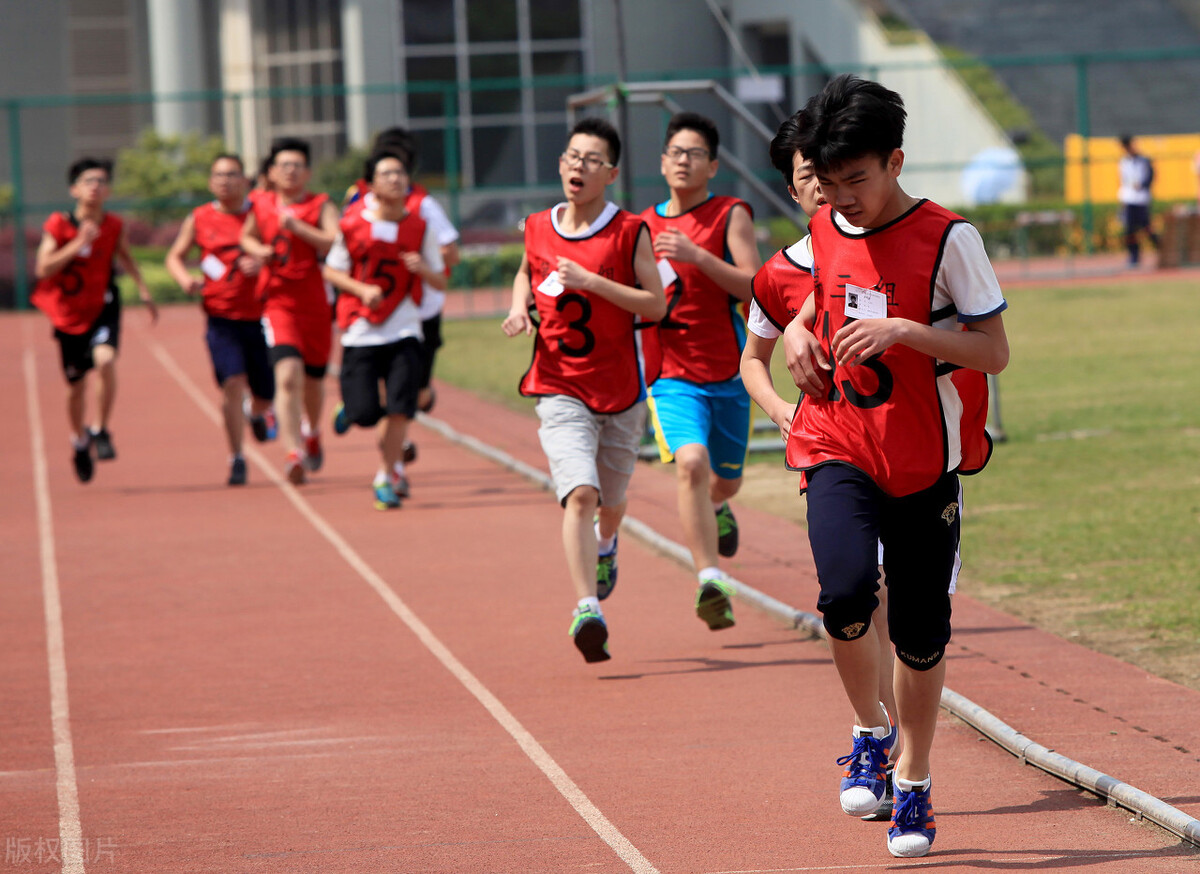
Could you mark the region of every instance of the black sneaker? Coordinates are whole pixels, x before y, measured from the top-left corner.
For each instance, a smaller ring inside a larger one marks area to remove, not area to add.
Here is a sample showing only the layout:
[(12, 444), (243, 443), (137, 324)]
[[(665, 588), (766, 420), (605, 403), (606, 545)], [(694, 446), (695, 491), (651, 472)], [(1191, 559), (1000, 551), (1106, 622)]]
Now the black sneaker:
[(409, 464), (415, 461), (417, 457), (417, 448), (416, 444), (410, 441), (406, 441), (403, 448), (403, 453), (402, 460), (404, 464)]
[(90, 445), (80, 448), (75, 448), (73, 454), (73, 461), (74, 469), (78, 479), (83, 483), (87, 483), (92, 479), (94, 471), (94, 464), (91, 456)]
[(718, 529), (718, 553), (724, 557), (731, 557), (735, 555), (738, 549), (738, 524), (727, 501), (726, 501), (716, 513), (716, 517)]
[(228, 485), (233, 486), (245, 485), (247, 481), (247, 467), (244, 458), (239, 456), (233, 459), (231, 463), (228, 481)]
[(116, 452), (112, 442), (111, 437), (107, 429), (102, 428), (91, 433), (91, 441), (95, 448), (96, 460), (114, 460), (116, 457)]
[(575, 610), (569, 632), (576, 646), (584, 657), (586, 662), (591, 663), (607, 660), (611, 657), (608, 650), (607, 642), (608, 634), (606, 624), (602, 616), (593, 610), (580, 607)]
[(249, 422), (251, 432), (257, 443), (265, 443), (269, 438), (268, 423), (265, 416), (250, 415)]

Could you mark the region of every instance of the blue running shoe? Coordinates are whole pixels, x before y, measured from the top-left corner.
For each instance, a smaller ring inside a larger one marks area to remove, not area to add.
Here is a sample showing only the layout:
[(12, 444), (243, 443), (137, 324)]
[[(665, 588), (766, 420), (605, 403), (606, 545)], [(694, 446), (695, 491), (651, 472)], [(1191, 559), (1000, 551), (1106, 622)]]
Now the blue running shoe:
[(905, 858), (923, 856), (928, 853), (936, 835), (936, 825), (931, 800), (931, 780), (928, 776), (922, 784), (910, 784), (907, 790), (903, 784), (909, 782), (896, 779), (895, 798), (891, 823), (888, 834), (888, 849), (893, 856)]
[(890, 753), (898, 738), (898, 728), (888, 714), (888, 727), (867, 728), (855, 725), (853, 732), (853, 747), (851, 753), (838, 759), (836, 763), (846, 767), (840, 785), (840, 801), (843, 811), (849, 815), (861, 817), (873, 814), (879, 806), (886, 792), (887, 768)]
[(332, 428), (336, 435), (343, 435), (348, 432), (352, 424), (346, 414), (344, 402), (339, 402), (335, 407), (332, 419)]
[(611, 553), (598, 555), (597, 568), (597, 600), (604, 600), (611, 594), (617, 582), (618, 567), (617, 562), (617, 545), (615, 540)]
[(601, 614), (589, 608), (577, 607), (568, 633), (573, 637), (576, 646), (584, 656), (586, 662), (593, 663), (610, 659), (607, 643), (608, 634), (606, 624)]
[(381, 483), (378, 483), (373, 486), (374, 496), (374, 505), (376, 509), (383, 511), (399, 508), (402, 502), (396, 493), (390, 481), (386, 480)]

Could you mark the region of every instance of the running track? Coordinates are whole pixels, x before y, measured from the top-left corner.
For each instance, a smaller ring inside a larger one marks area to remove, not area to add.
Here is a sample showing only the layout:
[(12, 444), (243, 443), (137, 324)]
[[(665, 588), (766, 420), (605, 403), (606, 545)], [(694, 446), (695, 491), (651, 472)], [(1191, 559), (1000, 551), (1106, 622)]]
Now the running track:
[[(960, 871), (1200, 872), (1200, 851), (1015, 760), (959, 722), (943, 717), (935, 750), (935, 795), (940, 831), (932, 856), (903, 863), (885, 853), (883, 824), (852, 821), (837, 808), (834, 758), (844, 752), (849, 719), (826, 648), (740, 605), (736, 628), (712, 634), (691, 614), (692, 574), (627, 537), (622, 541), (620, 586), (607, 605), (614, 660), (587, 667), (565, 636), (572, 601), (562, 575), (558, 506), (535, 486), (419, 427), (412, 500), (400, 512), (378, 513), (370, 507), (371, 439), (362, 431), (328, 442), (326, 469), (299, 491), (281, 483), (278, 446), (251, 453), (251, 485), (239, 491), (224, 487), (225, 454), (197, 311), (172, 307), (152, 331), (140, 310), (126, 312), (121, 394), (112, 431), (121, 457), (80, 487), (70, 468), (57, 355), (46, 321), (35, 314), (0, 318), (0, 385), (9, 415), (0, 420), (2, 552), (0, 595), (0, 830), (7, 869), (23, 872), (661, 872), (667, 874), (934, 869)], [(1029, 628), (970, 600), (969, 569), (957, 607), (948, 684), (1038, 742), (1135, 785), (1196, 816), (1200, 810), (1200, 695)], [(790, 524), (742, 508), (743, 550), (731, 568), (737, 577), (801, 609), (812, 610), (815, 588), (803, 538)], [(542, 468), (532, 422), (443, 387), (437, 417)], [(678, 540), (672, 476), (643, 468), (631, 488), (631, 513)]]

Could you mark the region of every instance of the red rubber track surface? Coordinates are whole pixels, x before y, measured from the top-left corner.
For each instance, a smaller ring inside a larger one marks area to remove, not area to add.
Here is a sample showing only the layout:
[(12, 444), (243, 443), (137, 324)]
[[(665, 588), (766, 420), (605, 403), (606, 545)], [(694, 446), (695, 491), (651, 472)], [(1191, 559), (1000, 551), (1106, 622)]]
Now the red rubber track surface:
[[(887, 855), (884, 823), (864, 823), (840, 813), (836, 788), (851, 719), (826, 648), (739, 604), (735, 628), (713, 634), (692, 613), (692, 573), (623, 536), (618, 588), (606, 605), (612, 661), (586, 666), (566, 635), (572, 604), (560, 542), (561, 511), (549, 493), (417, 425), (420, 458), (410, 469), (414, 497), (398, 512), (372, 509), (373, 439), (364, 431), (326, 438), (326, 467), (298, 490), (280, 485), (283, 449), (270, 443), (252, 454), (248, 487), (225, 487), (227, 455), (198, 311), (173, 307), (152, 330), (139, 310), (126, 312), (113, 438), (119, 454), (84, 487), (72, 475), (57, 350), (45, 320), (34, 314), (0, 318), (0, 381), (9, 414), (0, 420), (2, 513), (0, 827), (12, 871), (64, 871), (49, 855), (61, 834), (54, 749), (41, 544), (49, 544), (56, 563), (84, 870), (100, 872), (660, 872), (873, 871), (922, 867), (959, 871), (1058, 869), (1103, 872), (1200, 872), (1200, 851), (1014, 759), (945, 715), (934, 750), (934, 798), (940, 834), (929, 858), (903, 861)], [(948, 684), (1034, 740), (1152, 793), (1196, 816), (1200, 811), (1200, 695), (1048, 635), (971, 601), (969, 563), (957, 600)], [(728, 566), (735, 576), (801, 609), (813, 611), (816, 589), (803, 531), (740, 506), (742, 550)], [(544, 470), (533, 422), (442, 385), (434, 415)], [(642, 468), (630, 488), (630, 513), (679, 540), (673, 473)], [(38, 526), (38, 453), (45, 451), (50, 529)], [(34, 445), (26, 375), (33, 376), (44, 445)]]

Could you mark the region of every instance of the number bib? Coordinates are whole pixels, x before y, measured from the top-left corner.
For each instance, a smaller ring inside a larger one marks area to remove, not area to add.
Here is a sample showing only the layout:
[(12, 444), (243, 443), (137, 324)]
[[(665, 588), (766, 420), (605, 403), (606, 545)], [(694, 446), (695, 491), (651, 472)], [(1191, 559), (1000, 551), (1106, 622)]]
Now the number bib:
[(565, 257), (617, 283), (633, 286), (637, 284), (633, 265), (638, 236), (644, 226), (637, 216), (619, 209), (605, 225), (585, 238), (566, 238), (556, 231), (549, 210), (528, 217), (525, 230), (525, 245), (539, 323), (531, 366), (520, 382), (520, 392), (527, 396), (561, 394), (579, 398), (595, 413), (608, 414), (625, 410), (644, 397), (633, 313), (580, 289), (564, 288), (556, 279), (558, 257)]
[[(662, 376), (700, 383), (722, 382), (738, 375), (745, 334), (743, 322), (737, 310), (737, 301), (695, 265), (667, 261), (659, 260), (668, 307), (667, 314), (658, 324), (659, 343), (662, 349)], [(654, 238), (667, 229), (677, 229), (697, 245), (722, 259), (726, 258), (728, 225), (732, 210), (740, 206), (752, 214), (750, 205), (734, 197), (714, 196), (679, 216), (660, 216), (657, 207), (650, 207), (641, 214)]]
[(845, 234), (835, 225), (830, 208), (824, 207), (810, 224), (814, 255), (814, 290), (816, 309), (814, 331), (833, 369), (827, 376), (831, 385), (825, 398), (803, 397), (792, 426), (787, 448), (787, 466), (803, 472), (833, 461), (847, 463), (864, 471), (887, 495), (902, 496), (930, 488), (947, 469), (950, 457), (947, 433), (958, 433), (957, 421), (949, 428), (938, 387), (936, 360), (899, 343), (869, 360), (838, 367), (832, 352), (832, 339), (843, 326), (856, 320), (854, 313), (874, 315), (878, 312), (931, 325), (932, 289), (949, 227), (963, 219), (929, 201), (923, 201), (891, 224), (856, 235)]
[(383, 303), (373, 311), (354, 295), (339, 294), (337, 302), (337, 318), (339, 326), (344, 330), (357, 319), (364, 318), (373, 324), (382, 324), (407, 296), (411, 296), (416, 304), (420, 304), (422, 285), (418, 278), (405, 267), (402, 257), (405, 252), (421, 252), (427, 223), (411, 211), (397, 223), (377, 221), (363, 209), (361, 200), (350, 207), (340, 223), (343, 240), (351, 259), (351, 274), (355, 280), (380, 287), (384, 293)]
[(236, 320), (258, 320), (262, 314), (262, 304), (255, 292), (257, 279), (246, 275), (237, 268), (237, 259), (241, 255), (240, 236), (248, 211), (234, 214), (222, 212), (214, 201), (196, 208), (193, 213), (195, 241), (202, 254), (201, 268), (206, 279), (203, 291), (203, 308), (209, 315)]

